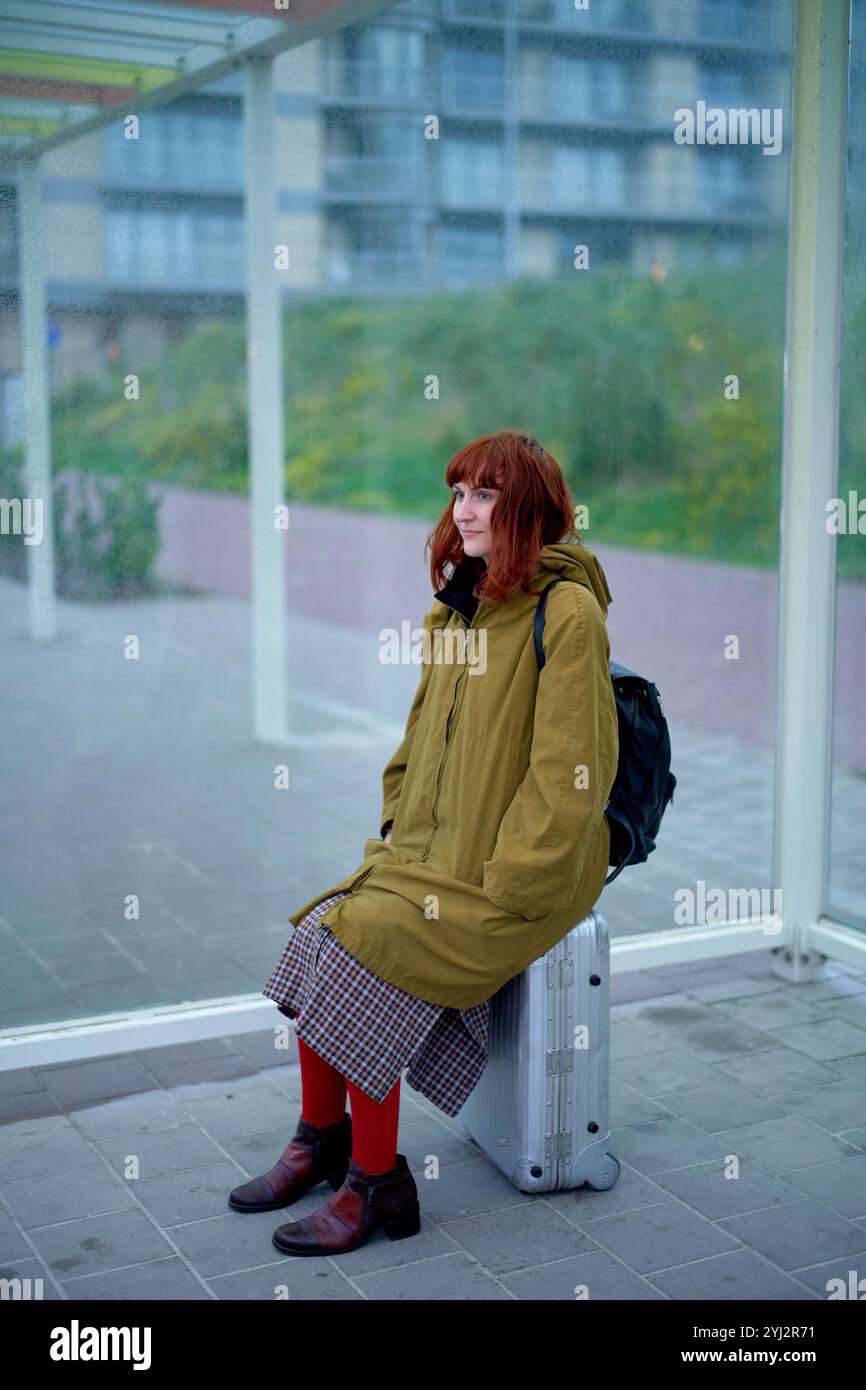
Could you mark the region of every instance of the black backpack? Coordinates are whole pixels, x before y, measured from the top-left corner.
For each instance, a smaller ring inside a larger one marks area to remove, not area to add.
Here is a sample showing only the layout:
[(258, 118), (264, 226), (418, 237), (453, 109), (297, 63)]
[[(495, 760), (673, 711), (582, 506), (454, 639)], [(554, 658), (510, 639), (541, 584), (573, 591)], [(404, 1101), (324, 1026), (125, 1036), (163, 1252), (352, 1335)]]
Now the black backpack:
[[(671, 748), (668, 728), (657, 689), (653, 683), (615, 662), (610, 660), (610, 672), (617, 709), (619, 748), (617, 772), (605, 811), (610, 830), (610, 865), (615, 870), (605, 881), (605, 886), (613, 881), (626, 865), (644, 862), (654, 849), (661, 820), (668, 803), (672, 801), (677, 778), (670, 772)], [(550, 582), (539, 598), (534, 621), (534, 642), (539, 672), (545, 663), (542, 638), (547, 594), (558, 582), (573, 582), (556, 579)]]

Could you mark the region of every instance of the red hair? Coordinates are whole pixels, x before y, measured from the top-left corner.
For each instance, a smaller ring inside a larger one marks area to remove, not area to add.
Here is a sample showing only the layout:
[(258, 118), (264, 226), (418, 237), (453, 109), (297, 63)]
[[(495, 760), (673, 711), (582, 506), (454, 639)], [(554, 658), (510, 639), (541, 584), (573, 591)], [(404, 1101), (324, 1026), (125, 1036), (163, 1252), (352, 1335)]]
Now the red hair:
[[(456, 482), (473, 488), (492, 487), (501, 489), (490, 516), (491, 549), (487, 565), (471, 556), (480, 579), (472, 591), (483, 602), (502, 602), (518, 587), (535, 594), (528, 584), (538, 567), (541, 547), (579, 535), (574, 528), (575, 504), (559, 464), (532, 436), (515, 429), (506, 429), (478, 438), (457, 451), (446, 468), (445, 481), (450, 490)], [(447, 578), (444, 566), (456, 567), (464, 553), (460, 532), (453, 521), (453, 500), (448, 503), (436, 527), (428, 534), (427, 545), (431, 549), (430, 568), (434, 591), (441, 589)]]

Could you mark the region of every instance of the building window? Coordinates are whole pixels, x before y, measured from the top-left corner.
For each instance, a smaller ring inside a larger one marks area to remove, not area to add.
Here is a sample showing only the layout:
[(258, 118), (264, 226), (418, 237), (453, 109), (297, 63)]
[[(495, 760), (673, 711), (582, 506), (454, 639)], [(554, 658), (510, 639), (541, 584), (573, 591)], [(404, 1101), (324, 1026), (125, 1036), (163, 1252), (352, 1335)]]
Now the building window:
[(187, 288), (192, 290), (239, 289), (243, 286), (244, 223), (241, 216), (202, 210), (138, 210), (116, 209), (106, 213), (106, 276), (109, 282), (133, 288)]
[(481, 206), (500, 205), (503, 198), (503, 150), (501, 144), (493, 141), (463, 140), (451, 138), (442, 144), (442, 200), (448, 206)]

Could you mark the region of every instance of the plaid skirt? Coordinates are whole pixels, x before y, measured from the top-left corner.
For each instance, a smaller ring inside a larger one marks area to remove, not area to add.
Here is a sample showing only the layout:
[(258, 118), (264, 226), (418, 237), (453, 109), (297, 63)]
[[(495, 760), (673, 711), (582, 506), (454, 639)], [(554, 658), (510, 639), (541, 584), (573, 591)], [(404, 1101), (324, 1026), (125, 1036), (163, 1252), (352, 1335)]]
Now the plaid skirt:
[(450, 1116), (457, 1115), (479, 1079), (487, 1062), (488, 1001), (463, 1011), (424, 1001), (380, 978), (355, 958), (320, 920), (345, 891), (323, 899), (300, 920), (262, 992), (288, 1017), (297, 1018), (296, 1035), (352, 1082), (380, 1103), (385, 1098), (408, 1065), (406, 1082)]

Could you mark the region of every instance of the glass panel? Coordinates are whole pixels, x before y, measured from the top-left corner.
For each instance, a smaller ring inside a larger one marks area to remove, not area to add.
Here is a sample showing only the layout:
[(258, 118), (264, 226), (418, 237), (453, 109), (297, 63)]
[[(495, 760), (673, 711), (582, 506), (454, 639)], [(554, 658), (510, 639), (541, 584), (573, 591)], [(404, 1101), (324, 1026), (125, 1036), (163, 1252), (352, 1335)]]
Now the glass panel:
[(828, 501), (825, 525), (836, 533), (837, 567), (828, 912), (834, 918), (866, 930), (866, 730), (863, 667), (866, 633), (866, 434), (863, 422), (863, 383), (866, 372), (866, 112), (866, 3), (856, 0), (852, 9), (847, 127), (846, 212), (843, 272), (843, 341), (840, 377), (840, 447), (838, 497)]
[[(608, 621), (612, 657), (658, 684), (670, 726), (677, 790), (648, 863), (622, 872), (600, 904), (616, 934), (672, 929), (678, 894), (770, 888), (776, 686), (778, 518), (786, 274), (788, 139), (779, 154), (674, 140), (674, 111), (705, 99), (781, 110), (789, 132), (792, 5), (623, 0), (579, 12), (544, 0), (522, 0), (510, 38), (497, 0), (400, 5), (276, 61), (278, 235), (291, 254), (278, 283), (284, 295), (286, 568), (290, 640), (288, 741), (261, 746), (252, 734), (247, 413), (241, 110), (235, 79), (143, 118), (138, 143), (110, 127), (87, 179), (68, 179), (69, 149), (48, 159), (52, 390), (61, 640), (27, 643), (26, 555), (20, 537), (0, 536), (7, 728), (0, 822), (0, 937), (6, 953), (0, 1027), (260, 991), (289, 934), (288, 914), (347, 875), (379, 828), (382, 769), (401, 738), (419, 667), (380, 661), (382, 629), (417, 628), (432, 599), (424, 541), (446, 503), (445, 467), (458, 449), (484, 432), (513, 425), (532, 432), (559, 461), (583, 516), (578, 529), (603, 564), (613, 598)], [(862, 81), (852, 133), (847, 289), (845, 477), (863, 477), (857, 414), (862, 293)], [(862, 787), (862, 721), (848, 617), (860, 571), (841, 552), (836, 741), (847, 789)], [(862, 854), (862, 817), (835, 791), (835, 834), (840, 854)], [(20, 495), (21, 439), (9, 404), (0, 497)], [(14, 239), (0, 229), (0, 252), (15, 255)]]

